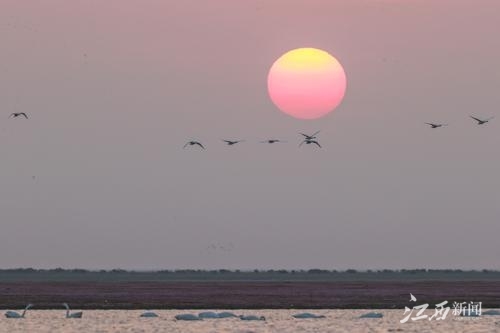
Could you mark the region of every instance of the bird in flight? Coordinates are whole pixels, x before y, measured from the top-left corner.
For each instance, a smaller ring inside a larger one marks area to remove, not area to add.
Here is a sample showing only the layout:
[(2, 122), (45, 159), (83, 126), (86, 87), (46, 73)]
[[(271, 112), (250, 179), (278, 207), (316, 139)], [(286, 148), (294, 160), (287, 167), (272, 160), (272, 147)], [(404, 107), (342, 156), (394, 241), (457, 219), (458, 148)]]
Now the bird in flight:
[(12, 113), (9, 117), (10, 118), (16, 118), (22, 116), (23, 116), (27, 119), (28, 119), (28, 115), (27, 117), (26, 113), (22, 112), (14, 112), (16, 113)]
[(230, 145), (228, 146), (234, 145), (238, 143), (245, 141), (243, 140), (234, 140), (236, 141), (228, 140), (221, 140), (223, 141), (228, 145)]
[(310, 139), (307, 139), (307, 138), (303, 140), (299, 145), (299, 147), (303, 145), (301, 144), (316, 144), (320, 149), (321, 147), (321, 146), (318, 142), (318, 141)]
[(182, 147), (185, 148), (189, 145), (190, 146), (197, 145), (203, 149), (205, 149), (205, 148), (200, 142), (196, 141), (190, 141), (188, 142)]
[(278, 139), (268, 139), (270, 140), (261, 141), (261, 143), (266, 143), (270, 144), (277, 143), (282, 143), (287, 141), (283, 141)]
[(428, 123), (424, 123), (428, 125), (433, 129), (445, 126), (449, 125), (448, 124), (444, 124)]
[(470, 116), (472, 119), (476, 120), (478, 125), (482, 125), (489, 122), (490, 120), (494, 118), (495, 117), (491, 117), (486, 119), (480, 119), (476, 117)]
[(410, 303), (411, 301), (416, 302), (417, 299), (416, 298), (413, 294), (410, 293)]
[(306, 140), (313, 140), (317, 138), (316, 135), (321, 131), (318, 131), (316, 132), (311, 135), (306, 134), (302, 133), (300, 133), (301, 135), (305, 137)]

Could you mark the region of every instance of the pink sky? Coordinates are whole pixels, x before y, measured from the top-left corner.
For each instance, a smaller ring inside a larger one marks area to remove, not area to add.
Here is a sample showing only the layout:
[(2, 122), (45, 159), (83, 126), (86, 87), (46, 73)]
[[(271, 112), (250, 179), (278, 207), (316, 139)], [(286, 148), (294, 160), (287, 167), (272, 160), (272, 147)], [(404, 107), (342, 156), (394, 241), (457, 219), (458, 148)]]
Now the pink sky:
[[(498, 253), (500, 182), (499, 121), (477, 128), (468, 115), (498, 118), (500, 77), (499, 0), (430, 0), (302, 0), (208, 1), (124, 0), (36, 1), (2, 0), (0, 15), (0, 96), (1, 212), (0, 267), (167, 268), (402, 268), (406, 267), (499, 268)], [(287, 50), (311, 45), (331, 52), (343, 65), (349, 78), (347, 95), (336, 111), (320, 120), (302, 121), (278, 112), (267, 93), (267, 72), (274, 61)], [(323, 148), (300, 146), (300, 132), (312, 133), (319, 130)], [(231, 253), (204, 253), (211, 243), (235, 244)], [(207, 151), (182, 150), (183, 144), (193, 138), (205, 142)], [(23, 110), (30, 115), (29, 121), (8, 120), (9, 113)], [(445, 122), (451, 125), (441, 131), (429, 131), (424, 122)], [(243, 139), (247, 141), (229, 151), (220, 139)], [(281, 145), (263, 145), (260, 141), (275, 137), (288, 142)]]

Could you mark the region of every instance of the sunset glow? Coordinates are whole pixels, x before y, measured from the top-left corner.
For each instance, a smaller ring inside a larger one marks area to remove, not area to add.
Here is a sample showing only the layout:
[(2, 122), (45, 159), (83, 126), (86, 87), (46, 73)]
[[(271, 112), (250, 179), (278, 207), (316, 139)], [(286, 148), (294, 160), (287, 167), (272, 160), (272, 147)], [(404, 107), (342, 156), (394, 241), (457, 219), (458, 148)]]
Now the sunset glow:
[(273, 103), (282, 111), (294, 117), (302, 119), (315, 119), (324, 116), (336, 108), (341, 102), (344, 96), (346, 88), (346, 76), (341, 64), (332, 56), (326, 52), (315, 48), (301, 48), (287, 52), (274, 62), (268, 74), (268, 92)]

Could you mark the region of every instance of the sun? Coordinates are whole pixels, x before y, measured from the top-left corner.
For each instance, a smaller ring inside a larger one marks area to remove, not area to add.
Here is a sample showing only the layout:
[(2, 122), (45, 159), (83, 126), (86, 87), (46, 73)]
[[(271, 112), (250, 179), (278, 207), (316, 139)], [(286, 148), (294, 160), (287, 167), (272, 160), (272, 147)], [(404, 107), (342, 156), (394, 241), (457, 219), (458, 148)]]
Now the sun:
[(316, 119), (324, 116), (332, 111), (341, 103), (346, 91), (346, 76), (343, 68), (337, 59), (325, 51), (314, 48), (298, 48), (284, 54), (274, 62), (269, 71), (267, 80), (269, 96), (276, 106), (285, 113), (299, 119)]

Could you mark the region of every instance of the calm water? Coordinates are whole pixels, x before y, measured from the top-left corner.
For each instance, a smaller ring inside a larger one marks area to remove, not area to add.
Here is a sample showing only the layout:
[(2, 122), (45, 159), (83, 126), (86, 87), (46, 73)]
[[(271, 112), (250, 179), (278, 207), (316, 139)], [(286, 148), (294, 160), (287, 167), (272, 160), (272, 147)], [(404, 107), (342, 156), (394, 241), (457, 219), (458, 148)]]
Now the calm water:
[[(459, 332), (482, 333), (500, 332), (500, 316), (488, 316), (472, 319), (465, 319), (448, 315), (445, 321), (432, 321), (424, 320), (400, 324), (399, 320), (403, 318), (403, 310), (386, 310), (376, 311), (384, 314), (384, 318), (378, 319), (359, 319), (358, 316), (371, 310), (312, 310), (308, 311), (298, 310), (237, 310), (231, 311), (237, 314), (253, 314), (265, 316), (267, 320), (263, 322), (256, 322), (242, 321), (238, 318), (220, 319), (211, 319), (195, 322), (175, 321), (174, 316), (180, 313), (189, 313), (198, 314), (198, 310), (189, 311), (181, 310), (162, 310), (154, 311), (161, 317), (157, 318), (138, 318), (143, 311), (129, 310), (100, 310), (84, 311), (83, 319), (64, 319), (65, 312), (60, 310), (34, 310), (28, 312), (25, 319), (8, 319), (3, 316), (0, 320), (0, 332), (107, 332), (169, 332), (196, 333), (235, 332), (240, 333), (259, 332), (346, 332), (350, 333), (361, 332)], [(326, 315), (326, 319), (295, 319), (290, 316), (299, 312), (309, 312)]]

